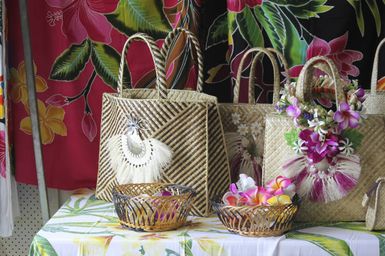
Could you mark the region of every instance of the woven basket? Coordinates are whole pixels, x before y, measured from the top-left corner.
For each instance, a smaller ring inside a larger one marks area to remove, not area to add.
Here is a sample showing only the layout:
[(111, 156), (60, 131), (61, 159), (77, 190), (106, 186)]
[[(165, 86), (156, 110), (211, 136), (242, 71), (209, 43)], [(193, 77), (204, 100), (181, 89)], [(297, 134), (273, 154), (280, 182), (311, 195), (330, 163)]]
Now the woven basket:
[[(151, 183), (129, 184), (116, 186), (112, 192), (114, 205), (122, 226), (138, 231), (163, 231), (176, 229), (184, 225), (191, 208), (192, 202), (195, 195), (195, 191), (188, 187), (172, 184)], [(171, 192), (171, 196), (153, 196), (158, 192), (166, 191)]]
[(233, 206), (225, 205), (218, 199), (212, 201), (213, 207), (222, 223), (230, 231), (245, 236), (254, 236), (258, 237), (267, 236), (279, 236), (291, 229), (292, 224), (299, 207), (298, 201), (290, 204), (279, 206)]
[[(349, 221), (361, 221), (365, 220), (365, 210), (361, 205), (362, 197), (379, 176), (384, 176), (385, 156), (384, 158), (385, 146), (385, 120), (384, 115), (368, 115), (368, 117), (364, 122), (357, 130), (365, 136), (362, 142), (356, 153), (360, 157), (362, 169), (358, 184), (345, 198), (335, 201), (327, 203), (318, 203), (307, 200), (302, 200), (302, 206), (297, 216), (296, 221), (303, 222), (326, 222)], [(284, 137), (285, 133), (289, 131), (295, 127), (292, 119), (275, 113), (267, 115), (266, 120), (264, 167), (263, 178), (264, 183), (280, 175), (285, 175), (282, 166), (290, 159), (296, 155), (293, 149), (287, 145)], [(316, 67), (319, 68), (320, 62), (325, 62), (325, 57), (314, 57), (312, 64), (309, 61), (305, 68), (316, 63)], [(296, 91), (302, 92), (301, 99), (307, 94), (314, 93), (302, 87), (297, 87)], [(302, 86), (311, 83), (310, 81), (302, 81)], [(311, 71), (306, 79), (312, 79)], [(334, 90), (332, 96), (335, 97)], [(327, 73), (331, 74), (329, 69)], [(337, 69), (332, 65), (334, 70)], [(337, 71), (333, 72), (338, 75)], [(339, 92), (337, 94), (343, 96)]]
[[(262, 182), (262, 165), (264, 142), (264, 131), (265, 117), (267, 113), (274, 112), (274, 104), (279, 100), (280, 80), (279, 67), (273, 53), (278, 56), (287, 71), (287, 64), (285, 59), (282, 54), (271, 48), (264, 48), (256, 47), (248, 50), (241, 59), (237, 73), (236, 83), (234, 89), (233, 103), (223, 103), (219, 105), (219, 109), (224, 130), (229, 163), (231, 171), (231, 178), (232, 182), (238, 180), (240, 172), (244, 173), (251, 177), (256, 181), (259, 186)], [(267, 57), (273, 68), (274, 83), (273, 104), (264, 104), (256, 103), (255, 94), (255, 85), (254, 80), (258, 62), (264, 54)], [(239, 103), (239, 97), (243, 70), (247, 68), (247, 58), (251, 58), (248, 87), (248, 103)], [(242, 126), (248, 126), (249, 133), (245, 135), (241, 135), (238, 128)], [(237, 124), (233, 120), (233, 115), (239, 115), (239, 121)], [(256, 127), (256, 129), (249, 129), (252, 127)]]
[(385, 91), (377, 91), (378, 68), (379, 62), (380, 50), (385, 43), (385, 37), (379, 44), (376, 50), (373, 65), (371, 80), (371, 86), (370, 91), (366, 91), (367, 95), (368, 95), (364, 103), (364, 105), (366, 109), (366, 113), (369, 114), (385, 114)]

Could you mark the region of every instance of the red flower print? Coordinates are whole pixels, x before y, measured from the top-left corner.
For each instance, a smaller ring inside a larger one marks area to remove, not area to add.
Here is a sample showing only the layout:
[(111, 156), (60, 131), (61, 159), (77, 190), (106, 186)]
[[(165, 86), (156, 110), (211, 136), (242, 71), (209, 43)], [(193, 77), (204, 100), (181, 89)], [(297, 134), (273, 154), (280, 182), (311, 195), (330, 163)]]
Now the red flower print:
[[(312, 41), (308, 47), (306, 54), (306, 61), (315, 56), (325, 56), (332, 59), (336, 65), (340, 74), (343, 79), (347, 80), (349, 75), (355, 77), (359, 75), (359, 69), (352, 63), (360, 60), (363, 58), (363, 54), (361, 52), (352, 50), (347, 50), (346, 47), (348, 39), (348, 31), (345, 34), (332, 40), (328, 42), (322, 39), (315, 37)], [(292, 77), (298, 77), (303, 65), (298, 65), (291, 68), (290, 67), (289, 74)]]
[(242, 12), (243, 9), (247, 6), (251, 8), (252, 8), (258, 5), (262, 5), (263, 0), (227, 0), (227, 9), (232, 12), (238, 12), (236, 13)]
[(80, 43), (88, 37), (95, 41), (102, 42), (107, 44), (111, 42), (111, 34), (112, 26), (103, 14), (113, 12), (116, 8), (119, 0), (106, 0), (102, 1), (98, 0), (46, 0), (47, 4), (52, 7), (62, 9), (63, 15), (62, 31), (72, 43)]

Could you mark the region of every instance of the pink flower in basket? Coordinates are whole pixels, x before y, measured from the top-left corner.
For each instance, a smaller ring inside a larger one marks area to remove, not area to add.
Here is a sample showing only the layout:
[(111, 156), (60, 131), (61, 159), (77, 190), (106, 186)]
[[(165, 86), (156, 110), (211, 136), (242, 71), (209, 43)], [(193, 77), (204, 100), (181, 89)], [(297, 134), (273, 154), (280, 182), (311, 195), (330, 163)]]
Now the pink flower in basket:
[(261, 187), (255, 187), (257, 188), (250, 189), (244, 192), (241, 192), (240, 195), (245, 198), (247, 199), (246, 204), (246, 205), (253, 206), (263, 205), (267, 205), (267, 201), (272, 195), (268, 192), (267, 192), (265, 188)]
[(355, 111), (351, 110), (349, 104), (345, 102), (344, 102), (340, 104), (339, 110), (335, 112), (333, 119), (337, 122), (339, 123), (338, 127), (341, 131), (349, 127), (350, 128), (355, 128), (358, 126), (360, 117), (359, 113)]
[(291, 179), (287, 178), (283, 176), (278, 176), (277, 178), (273, 179), (266, 184), (266, 188), (267, 192), (268, 192), (275, 196), (285, 194), (291, 197), (294, 196), (295, 192), (295, 186)]

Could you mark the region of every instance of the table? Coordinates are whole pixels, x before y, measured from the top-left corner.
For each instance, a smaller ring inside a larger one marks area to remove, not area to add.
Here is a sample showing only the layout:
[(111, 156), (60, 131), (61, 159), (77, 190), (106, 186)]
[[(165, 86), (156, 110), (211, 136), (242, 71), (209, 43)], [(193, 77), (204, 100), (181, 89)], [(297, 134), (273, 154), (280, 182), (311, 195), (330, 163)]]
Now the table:
[(115, 212), (113, 204), (96, 199), (92, 190), (81, 190), (76, 192), (42, 228), (35, 236), (30, 247), (29, 255), (47, 255), (51, 256), (62, 255), (92, 256), (103, 255), (119, 256), (124, 255), (157, 255), (176, 256), (219, 255), (223, 256), (240, 255), (331, 255), (385, 255), (385, 232), (370, 232), (365, 230), (363, 222), (337, 223), (325, 226), (316, 226), (296, 229), (280, 237), (252, 238), (244, 237), (228, 232), (215, 216), (207, 218), (191, 217), (188, 225), (176, 231), (160, 232), (137, 232), (128, 230), (121, 227)]

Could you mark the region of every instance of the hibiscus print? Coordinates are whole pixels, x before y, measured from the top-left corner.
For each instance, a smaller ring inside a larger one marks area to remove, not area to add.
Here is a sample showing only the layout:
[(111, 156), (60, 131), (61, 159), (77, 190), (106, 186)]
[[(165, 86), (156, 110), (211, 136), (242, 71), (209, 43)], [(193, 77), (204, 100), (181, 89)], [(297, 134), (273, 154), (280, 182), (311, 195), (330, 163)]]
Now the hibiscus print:
[[(46, 145), (53, 142), (56, 134), (62, 136), (67, 136), (67, 128), (63, 121), (64, 119), (65, 111), (61, 108), (50, 105), (49, 104), (47, 108), (41, 100), (38, 100), (38, 108), (41, 137), (42, 144)], [(32, 133), (31, 120), (30, 116), (29, 116), (22, 119), (20, 125), (20, 130), (29, 135), (33, 134)]]
[[(353, 63), (362, 59), (364, 55), (358, 51), (350, 50), (346, 49), (348, 38), (348, 31), (345, 34), (332, 40), (329, 42), (326, 41), (317, 37), (314, 38), (307, 49), (306, 54), (306, 60), (316, 56), (325, 56), (332, 59), (336, 65), (340, 74), (341, 78), (347, 80), (349, 76), (357, 77), (360, 73), (358, 67), (353, 64)], [(304, 65), (296, 65), (289, 69), (289, 73), (290, 77), (298, 77)]]
[(117, 0), (106, 0), (102, 1), (96, 0), (46, 0), (47, 4), (52, 7), (62, 9), (62, 31), (68, 38), (72, 42), (77, 44), (83, 42), (88, 37), (94, 41), (106, 43), (111, 43), (111, 36), (112, 26), (108, 21), (104, 14), (114, 12), (119, 1)]

